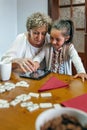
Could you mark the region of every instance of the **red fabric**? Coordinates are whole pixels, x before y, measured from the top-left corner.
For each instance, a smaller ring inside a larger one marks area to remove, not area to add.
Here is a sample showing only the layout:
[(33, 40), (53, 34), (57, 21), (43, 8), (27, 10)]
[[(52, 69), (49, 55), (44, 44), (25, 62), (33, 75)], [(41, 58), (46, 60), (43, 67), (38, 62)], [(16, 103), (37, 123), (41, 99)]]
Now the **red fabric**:
[(87, 112), (87, 94), (84, 94), (82, 95), (69, 100), (62, 102), (61, 104), (67, 107), (71, 107), (79, 109), (84, 111)]
[(43, 91), (47, 91), (48, 90), (60, 88), (68, 86), (68, 83), (66, 83), (60, 80), (55, 77), (51, 77), (38, 91), (40, 92)]

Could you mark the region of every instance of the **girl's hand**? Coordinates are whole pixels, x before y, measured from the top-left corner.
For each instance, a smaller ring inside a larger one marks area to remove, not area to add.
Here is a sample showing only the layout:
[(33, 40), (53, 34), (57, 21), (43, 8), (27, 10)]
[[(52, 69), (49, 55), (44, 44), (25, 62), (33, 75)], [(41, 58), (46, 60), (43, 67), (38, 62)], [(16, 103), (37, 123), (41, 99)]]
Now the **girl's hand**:
[(86, 80), (87, 78), (87, 74), (85, 73), (79, 73), (75, 75), (74, 78), (76, 78), (80, 77), (84, 83), (85, 78)]

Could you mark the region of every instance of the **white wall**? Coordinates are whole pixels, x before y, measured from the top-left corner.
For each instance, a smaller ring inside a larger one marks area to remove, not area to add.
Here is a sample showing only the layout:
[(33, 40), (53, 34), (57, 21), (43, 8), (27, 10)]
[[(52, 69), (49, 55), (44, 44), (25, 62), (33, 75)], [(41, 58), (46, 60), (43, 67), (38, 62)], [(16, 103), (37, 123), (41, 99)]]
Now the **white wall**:
[(28, 16), (35, 12), (41, 11), (40, 12), (48, 14), (46, 13), (48, 13), (48, 9), (46, 8), (48, 8), (47, 1), (49, 0), (17, 0), (17, 12), (18, 10), (17, 15), (17, 25), (18, 33), (26, 31), (26, 21)]
[(13, 40), (17, 33), (17, 1), (15, 0), (0, 0), (0, 57), (9, 46)]
[(48, 8), (47, 1), (49, 0), (0, 0), (0, 58), (4, 52), (9, 48), (13, 41), (14, 40), (15, 40), (17, 34), (21, 33), (26, 31), (26, 20), (28, 16), (35, 12), (39, 11), (43, 13), (46, 13), (47, 15), (47, 9), (48, 11), (47, 6)]

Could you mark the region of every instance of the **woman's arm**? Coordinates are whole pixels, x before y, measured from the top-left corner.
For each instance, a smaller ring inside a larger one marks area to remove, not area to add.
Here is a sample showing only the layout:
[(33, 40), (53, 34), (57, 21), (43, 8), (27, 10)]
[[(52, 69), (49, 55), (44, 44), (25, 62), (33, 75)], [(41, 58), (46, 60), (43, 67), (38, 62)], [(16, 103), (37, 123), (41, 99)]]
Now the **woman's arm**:
[(24, 45), (25, 47), (25, 38), (24, 34), (20, 34), (16, 37), (15, 41), (14, 41), (9, 49), (10, 50), (6, 50), (8, 51), (1, 57), (1, 61), (5, 62), (9, 62), (16, 58), (19, 58), (20, 54), (21, 56), (23, 52), (23, 49), (25, 49)]

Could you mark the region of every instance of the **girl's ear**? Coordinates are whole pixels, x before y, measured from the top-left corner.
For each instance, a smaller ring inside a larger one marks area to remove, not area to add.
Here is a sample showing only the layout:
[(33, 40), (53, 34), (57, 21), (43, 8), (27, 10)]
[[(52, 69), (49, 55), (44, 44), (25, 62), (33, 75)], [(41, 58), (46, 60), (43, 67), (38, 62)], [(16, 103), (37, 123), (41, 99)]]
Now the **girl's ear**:
[(70, 37), (71, 36), (66, 36), (65, 39), (65, 41), (68, 41)]

